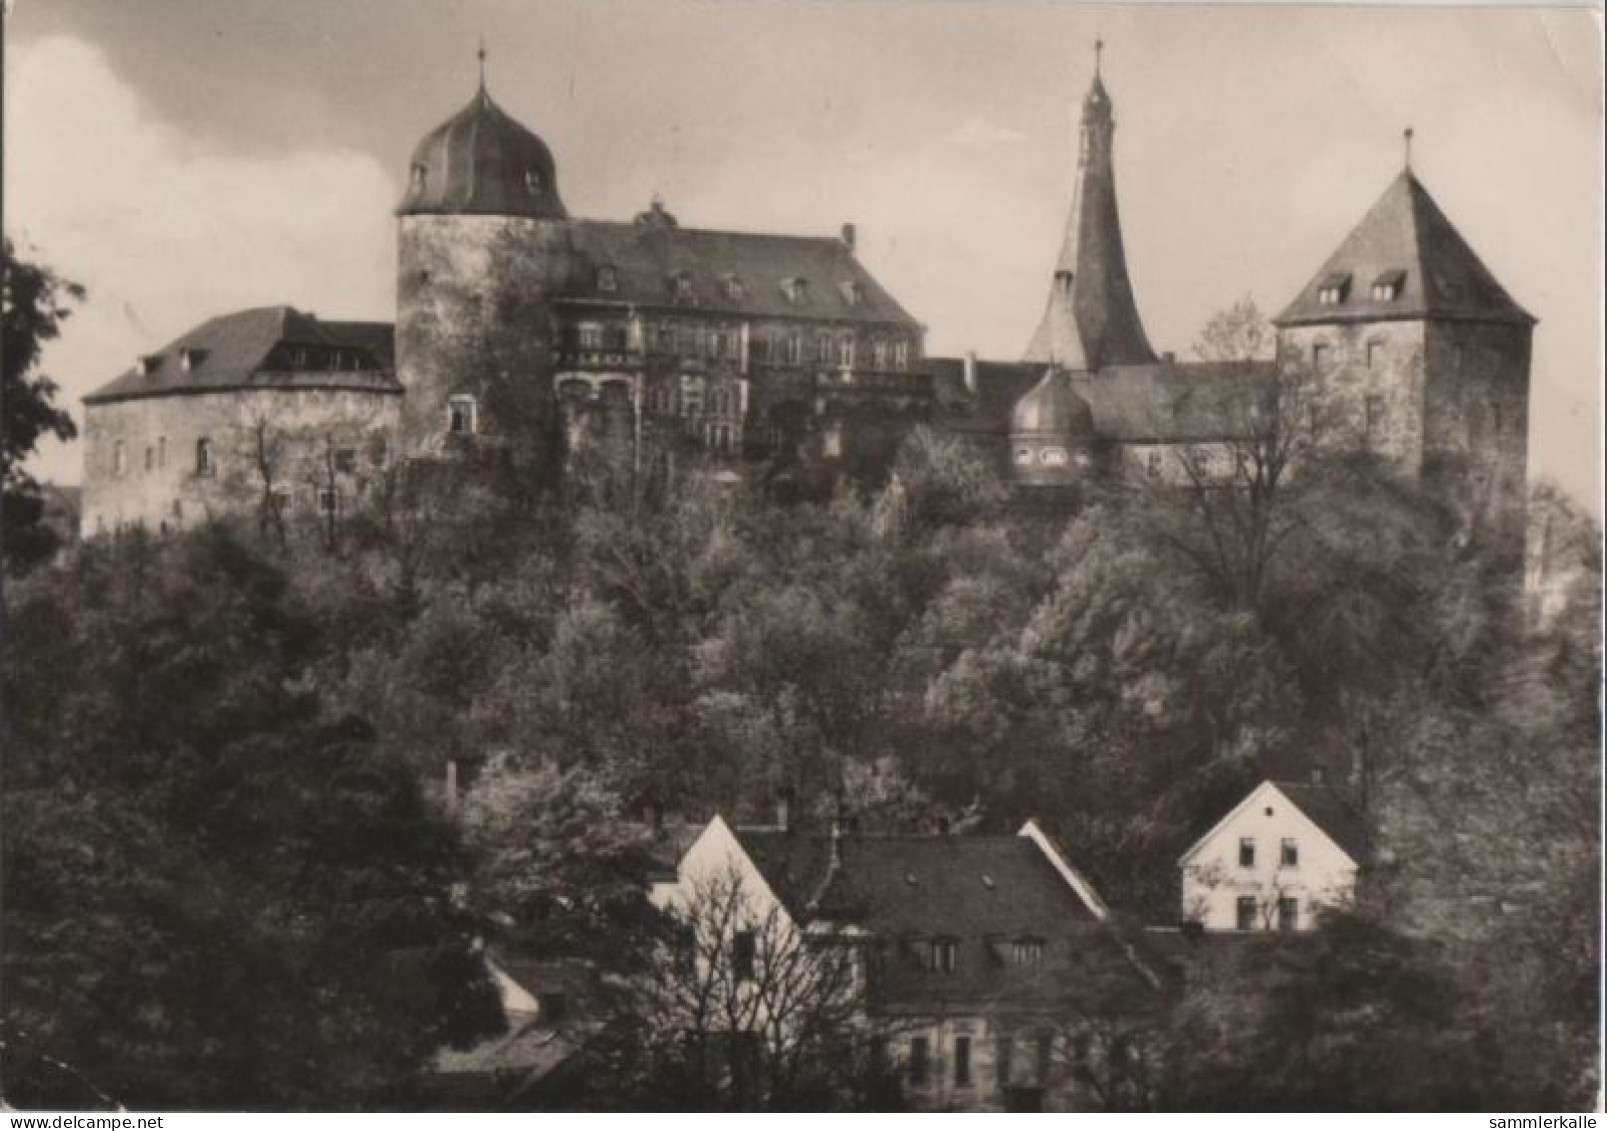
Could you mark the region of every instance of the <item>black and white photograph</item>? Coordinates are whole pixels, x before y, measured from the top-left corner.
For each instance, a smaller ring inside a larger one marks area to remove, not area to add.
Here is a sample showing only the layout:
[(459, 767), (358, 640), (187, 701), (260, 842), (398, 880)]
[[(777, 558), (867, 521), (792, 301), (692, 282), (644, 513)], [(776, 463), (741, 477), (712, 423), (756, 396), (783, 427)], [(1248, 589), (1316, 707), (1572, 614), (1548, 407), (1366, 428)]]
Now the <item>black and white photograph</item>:
[(9, 1127), (202, 1128), (238, 1112), (389, 1114), (421, 1129), (456, 1113), (1149, 1113), (1484, 1113), (1465, 1127), (1595, 1127), (1502, 1119), (1602, 1111), (1603, 14), (1601, 8), (887, 0), (5, 0), (0, 598), (0, 1106)]

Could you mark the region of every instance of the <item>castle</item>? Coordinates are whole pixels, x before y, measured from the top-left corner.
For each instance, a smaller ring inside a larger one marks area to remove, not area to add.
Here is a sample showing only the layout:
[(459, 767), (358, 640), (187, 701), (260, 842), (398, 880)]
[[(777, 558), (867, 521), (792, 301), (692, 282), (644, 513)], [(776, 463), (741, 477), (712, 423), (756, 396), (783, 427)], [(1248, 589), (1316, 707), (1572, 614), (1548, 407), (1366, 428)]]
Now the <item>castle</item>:
[(1403, 475), (1452, 476), (1502, 506), (1521, 507), (1525, 486), (1532, 318), (1510, 298), (1407, 167), (1276, 319), (1277, 360), (1186, 363), (1154, 352), (1143, 327), (1123, 248), (1113, 158), (1115, 109), (1097, 65), (1082, 108), (1075, 192), (1042, 319), (1020, 362), (926, 357), (923, 328), (856, 258), (854, 225), (829, 238), (683, 228), (658, 200), (629, 222), (571, 218), (560, 196), (557, 163), (545, 143), (494, 103), (482, 79), (471, 101), (416, 146), (398, 219), (396, 324), (328, 322), (286, 306), (229, 313), (193, 328), (86, 398), (83, 534), (137, 524), (166, 530), (227, 513), (334, 514), (358, 505), (393, 468), (490, 459), (537, 486), (554, 483), (581, 458), (626, 475), (673, 452), (725, 472), (810, 464), (871, 481), (885, 474), (900, 440), (921, 422), (966, 439), (988, 454), (1021, 495), (1067, 493), (1089, 476), (1177, 477), (1182, 452), (1227, 455), (1283, 374), (1310, 372), (1322, 392), (1324, 444), (1375, 453)]

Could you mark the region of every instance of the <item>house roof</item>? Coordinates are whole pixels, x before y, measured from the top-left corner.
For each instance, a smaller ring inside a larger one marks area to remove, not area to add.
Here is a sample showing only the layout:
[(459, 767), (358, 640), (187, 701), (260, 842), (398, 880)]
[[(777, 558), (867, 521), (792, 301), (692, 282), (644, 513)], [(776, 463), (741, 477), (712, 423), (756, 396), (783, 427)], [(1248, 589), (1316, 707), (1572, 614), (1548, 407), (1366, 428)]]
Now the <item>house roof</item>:
[(1331, 785), (1267, 779), (1249, 791), (1243, 799), (1192, 844), (1180, 858), (1180, 863), (1186, 863), (1204, 845), (1267, 789), (1276, 790), (1312, 822), (1358, 865), (1366, 858), (1368, 849), (1366, 822), (1342, 789)]
[[(1026, 1010), (1051, 1008), (1093, 959), (1108, 964), (1123, 976), (1142, 977), (1101, 925), (1103, 905), (1092, 906), (1031, 836), (843, 836), (839, 868), (831, 867), (831, 837), (779, 829), (735, 829), (738, 842), (788, 911), (799, 922), (824, 920), (867, 933), (873, 939), (873, 1001), (878, 1008), (894, 1012), (923, 1011), (945, 1005), (1005, 1005)], [(930, 970), (922, 949), (941, 939), (954, 945), (956, 955), (953, 970)], [(1032, 939), (1042, 946), (1042, 960), (1027, 966), (1011, 960), (1011, 946)]]
[[(147, 372), (142, 374), (137, 363), (83, 400), (90, 405), (139, 398), (246, 389), (337, 389), (399, 394), (403, 390), (393, 373), (393, 327), (391, 323), (324, 321), (286, 305), (246, 309), (211, 319), (146, 356)], [(337, 350), (344, 364), (340, 369), (329, 367)], [(299, 366), (295, 354), (304, 348), (310, 356)], [(183, 362), (187, 351), (191, 360), (188, 369)]]
[[(1532, 324), (1535, 320), (1512, 299), (1409, 169), (1400, 174), (1274, 323), (1280, 325), (1432, 318)], [(1393, 282), (1399, 290), (1394, 299), (1374, 299), (1373, 286)], [(1319, 291), (1338, 290), (1340, 301), (1325, 303), (1319, 300)]]
[[(569, 232), (575, 265), (565, 298), (611, 306), (685, 307), (692, 314), (878, 323), (918, 332), (920, 324), (873, 278), (842, 239), (688, 228), (679, 226), (660, 210), (666, 222), (574, 221)], [(677, 287), (684, 278), (684, 293)]]
[[(1249, 405), (1267, 390), (1277, 374), (1271, 362), (1161, 362), (1068, 373), (1067, 387), (1091, 407), (1095, 433), (1119, 443), (1199, 443), (1231, 439), (1243, 435)], [(1044, 375), (1043, 367), (1032, 363), (977, 362), (977, 395), (973, 398), (964, 391), (962, 359), (932, 358), (923, 364), (950, 416), (973, 425), (975, 431), (1009, 432), (1013, 408)]]

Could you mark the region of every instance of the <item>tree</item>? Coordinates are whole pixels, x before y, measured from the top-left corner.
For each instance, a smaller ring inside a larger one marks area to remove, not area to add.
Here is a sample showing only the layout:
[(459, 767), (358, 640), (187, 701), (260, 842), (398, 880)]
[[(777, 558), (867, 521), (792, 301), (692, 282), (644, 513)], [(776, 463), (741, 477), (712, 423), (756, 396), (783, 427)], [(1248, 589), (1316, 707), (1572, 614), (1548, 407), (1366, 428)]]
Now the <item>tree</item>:
[(0, 442), (0, 552), (6, 572), (19, 573), (48, 558), (56, 548), (57, 537), (43, 523), (44, 503), (37, 483), (22, 466), (44, 436), (66, 441), (76, 437), (76, 428), (68, 412), (54, 404), (59, 388), (38, 366), (43, 346), (59, 336), (62, 323), (72, 314), (72, 303), (82, 300), (86, 292), (80, 285), (61, 279), (47, 267), (17, 258), (9, 236), (3, 242), (3, 338), (0, 342), (0, 414), (4, 414)]
[(138, 536), (85, 548), (66, 569), (28, 578), (17, 587), (3, 668), (8, 763), (3, 792), (5, 1082), (9, 1101), (25, 1105), (71, 1106), (83, 1089), (50, 1064), (63, 1062), (120, 1104), (146, 1108), (351, 1108), (400, 1102), (410, 1079), (442, 1044), (471, 1041), (499, 1024), (495, 994), (471, 945), (478, 927), (449, 897), (467, 866), (454, 831), (426, 807), (411, 773), (360, 719), (330, 715), (304, 676), (323, 643), (283, 576), (221, 530), (207, 529), (154, 542)]
[(804, 1110), (897, 1110), (899, 1087), (885, 1055), (886, 1034), (865, 1019), (855, 971), (860, 960), (848, 939), (830, 930), (801, 929), (774, 901), (763, 901), (735, 869), (707, 877), (672, 912), (671, 930), (645, 978), (636, 985), (613, 1039), (612, 1069), (603, 1077), (626, 1085), (631, 1096), (671, 1110), (795, 1111)]

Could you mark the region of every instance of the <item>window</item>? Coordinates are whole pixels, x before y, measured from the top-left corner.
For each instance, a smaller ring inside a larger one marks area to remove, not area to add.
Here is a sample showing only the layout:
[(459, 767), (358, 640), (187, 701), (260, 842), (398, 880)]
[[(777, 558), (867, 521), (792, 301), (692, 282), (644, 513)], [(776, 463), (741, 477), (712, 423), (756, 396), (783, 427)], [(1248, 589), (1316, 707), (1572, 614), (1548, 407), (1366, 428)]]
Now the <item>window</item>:
[(808, 281), (801, 277), (794, 277), (783, 281), (782, 288), (788, 302), (794, 305), (802, 305), (808, 301)]
[(617, 269), (610, 265), (604, 265), (598, 269), (596, 279), (596, 289), (601, 292), (610, 293), (617, 291), (618, 287)]
[(1280, 863), (1282, 867), (1289, 868), (1299, 867), (1299, 853), (1297, 841), (1292, 838), (1284, 838), (1281, 842)]
[(333, 489), (323, 488), (318, 491), (318, 507), (321, 513), (328, 514), (337, 513), (339, 508), (339, 492)]
[(1065, 449), (1058, 447), (1045, 447), (1042, 452), (1040, 457), (1043, 464), (1049, 467), (1064, 467), (1068, 461), (1068, 456)]
[(753, 978), (756, 952), (756, 938), (752, 930), (734, 932), (732, 943), (733, 974), (738, 980), (747, 980)]
[(1237, 929), (1241, 931), (1249, 931), (1255, 928), (1257, 905), (1255, 897), (1251, 896), (1240, 896), (1236, 902)]
[(155, 450), (154, 446), (147, 446), (144, 455), (144, 468), (147, 473), (154, 471), (156, 466)]
[(909, 343), (904, 340), (899, 340), (894, 345), (894, 369), (902, 370), (907, 369), (909, 362)]
[(730, 301), (739, 302), (744, 298), (745, 289), (741, 280), (734, 275), (727, 275), (723, 281), (723, 289), (725, 297)]
[(166, 466), (166, 441), (165, 437), (160, 437), (158, 441), (157, 450), (157, 467), (164, 470)]
[(787, 337), (787, 359), (790, 364), (797, 365), (802, 364), (804, 350), (802, 333), (794, 332)]
[(865, 297), (865, 291), (863, 283), (856, 281), (850, 281), (843, 284), (842, 292), (847, 303), (853, 306), (861, 305)]
[(1239, 866), (1243, 868), (1254, 868), (1256, 861), (1256, 850), (1255, 839), (1246, 837), (1239, 840)]
[(448, 432), (452, 435), (463, 436), (472, 435), (477, 432), (477, 403), (475, 397), (468, 395), (456, 395), (449, 398), (448, 405)]
[(1162, 468), (1162, 455), (1161, 451), (1152, 449), (1146, 453), (1146, 471), (1152, 478), (1160, 475)]
[(1321, 374), (1327, 372), (1331, 354), (1330, 347), (1325, 343), (1313, 343), (1312, 350), (1312, 367), (1315, 372)]
[(834, 353), (834, 344), (832, 338), (829, 334), (823, 332), (817, 335), (816, 350), (816, 360), (822, 364), (830, 364)]
[(126, 471), (126, 449), (123, 441), (119, 440), (115, 443), (113, 450), (113, 475), (122, 476)]
[(995, 1067), (997, 1087), (1001, 1090), (1005, 1089), (1011, 1083), (1013, 1051), (1013, 1039), (1010, 1035), (997, 1037), (995, 1056)]
[(195, 470), (197, 476), (210, 476), (214, 474), (215, 468), (215, 462), (212, 441), (208, 438), (203, 437), (197, 441), (196, 448)]
[(524, 176), (524, 181), (527, 192), (531, 195), (538, 196), (544, 191), (545, 182), (540, 172), (533, 169), (526, 169)]
[(1384, 414), (1384, 399), (1381, 395), (1374, 394), (1366, 396), (1364, 405), (1365, 419), (1365, 445), (1369, 450), (1373, 447), (1379, 436)]
[(413, 192), (421, 192), (425, 188), (427, 169), (423, 163), (414, 163), (411, 168), (411, 187)]
[(939, 939), (932, 942), (930, 950), (930, 969), (936, 972), (947, 973), (955, 971), (958, 946), (956, 939)]
[(1383, 342), (1374, 341), (1367, 344), (1367, 366), (1369, 370), (1376, 370), (1382, 365), (1384, 357)]
[(1025, 938), (1014, 942), (1011, 947), (1012, 960), (1018, 965), (1030, 965), (1035, 966), (1041, 964), (1044, 946), (1043, 940), (1034, 938)]
[(913, 1037), (910, 1042), (908, 1064), (908, 1076), (911, 1084), (917, 1086), (925, 1085), (929, 1081), (930, 1067), (930, 1043), (928, 1037)]
[(838, 341), (837, 359), (840, 366), (854, 366), (856, 352), (854, 339), (850, 337), (844, 337)]
[(1319, 305), (1337, 305), (1343, 303), (1348, 293), (1351, 277), (1349, 273), (1332, 273), (1324, 278), (1319, 284), (1317, 295)]
[(842, 438), (842, 429), (840, 424), (832, 423), (823, 434), (823, 458), (834, 459), (841, 458), (843, 449)]
[(1051, 1073), (1053, 1049), (1053, 1034), (1049, 1032), (1040, 1032), (1036, 1039), (1036, 1081), (1041, 1087), (1048, 1082)]
[(681, 272), (671, 277), (671, 288), (672, 294), (677, 301), (689, 301), (693, 296), (692, 278), (687, 272)]
[(954, 1044), (954, 1084), (959, 1087), (968, 1087), (971, 1083), (971, 1038), (967, 1036), (956, 1036)]
[(1028, 447), (1017, 448), (1015, 455), (1016, 464), (1024, 466), (1029, 465), (1033, 463), (1035, 457), (1033, 449)]
[(878, 339), (872, 342), (872, 366), (878, 370), (885, 370), (888, 366), (888, 359), (889, 355), (888, 344), (885, 340)]
[(355, 472), (357, 467), (357, 452), (355, 448), (339, 448), (334, 453), (333, 460), (335, 469), (339, 472), (349, 474)]
[(1405, 278), (1405, 271), (1395, 270), (1382, 273), (1374, 282), (1371, 289), (1371, 296), (1374, 301), (1385, 302), (1393, 302), (1399, 297), (1403, 289)]
[(1297, 930), (1299, 906), (1298, 899), (1290, 897), (1279, 898), (1278, 905), (1278, 930), (1286, 932)]

